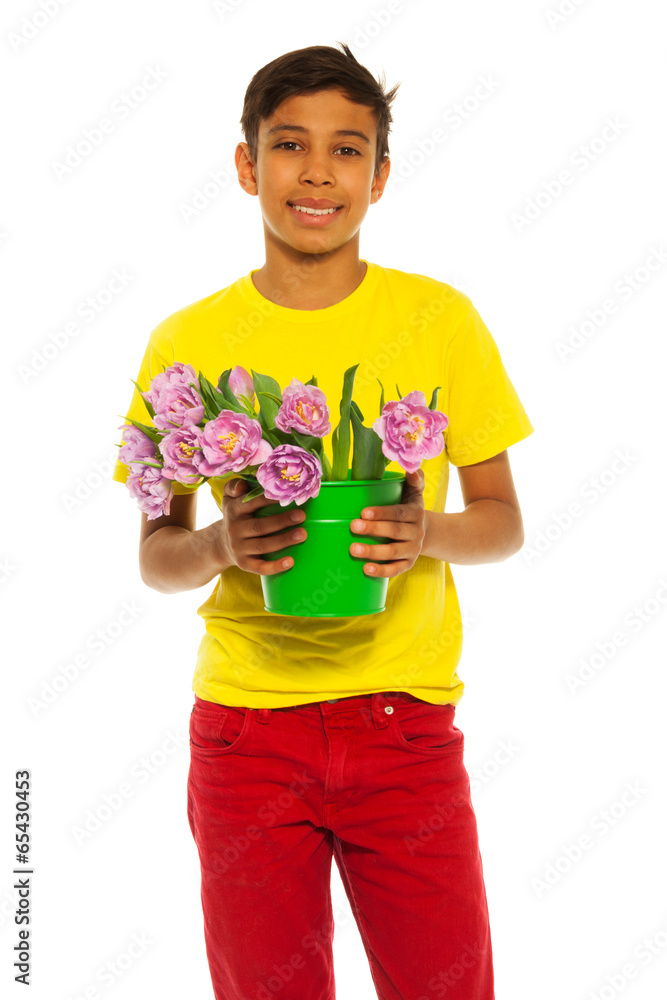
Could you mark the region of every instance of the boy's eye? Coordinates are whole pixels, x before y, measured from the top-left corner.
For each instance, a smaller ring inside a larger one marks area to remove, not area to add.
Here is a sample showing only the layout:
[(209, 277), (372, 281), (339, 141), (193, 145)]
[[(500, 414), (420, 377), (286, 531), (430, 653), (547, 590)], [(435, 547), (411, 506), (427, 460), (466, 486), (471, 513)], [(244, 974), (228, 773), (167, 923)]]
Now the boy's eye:
[[(281, 148), (289, 146), (299, 146), (299, 144), (294, 141), (283, 141), (275, 146), (274, 148)], [(349, 155), (351, 153), (357, 156), (361, 155), (359, 152), (351, 147), (341, 147), (341, 150), (347, 151), (346, 155)]]

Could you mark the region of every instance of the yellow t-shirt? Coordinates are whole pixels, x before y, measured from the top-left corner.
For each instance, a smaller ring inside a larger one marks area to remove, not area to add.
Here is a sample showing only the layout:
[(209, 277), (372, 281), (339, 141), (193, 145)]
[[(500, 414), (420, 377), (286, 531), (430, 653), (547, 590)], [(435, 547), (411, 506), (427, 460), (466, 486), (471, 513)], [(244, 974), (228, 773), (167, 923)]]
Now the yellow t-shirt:
[[(504, 367), (496, 344), (468, 296), (445, 283), (426, 276), (383, 267), (366, 261), (367, 270), (359, 286), (346, 299), (324, 309), (300, 310), (280, 306), (261, 295), (252, 281), (253, 271), (227, 287), (168, 316), (152, 331), (136, 381), (145, 392), (154, 376), (175, 362), (189, 363), (215, 384), (223, 370), (239, 365), (273, 377), (284, 391), (294, 376), (304, 383), (315, 375), (329, 405), (332, 431), (323, 441), (326, 455), (332, 460), (331, 435), (338, 422), (344, 370), (358, 363), (352, 394), (369, 427), (380, 412), (380, 378), (387, 402), (413, 390), (423, 390), (428, 405), (434, 388), (441, 385), (436, 408), (448, 416), (444, 449), (438, 457), (423, 462), (425, 509), (444, 512), (450, 462), (459, 467), (486, 460), (533, 433), (533, 428)], [(191, 689), (203, 699), (233, 706), (276, 708), (387, 690), (401, 690), (432, 704), (459, 703), (465, 686), (456, 673), (462, 649), (462, 621), (450, 564), (420, 555), (411, 569), (389, 579), (384, 613), (340, 618), (283, 617), (264, 610), (261, 576), (232, 566), (221, 573), (209, 598), (196, 610), (205, 622)], [(134, 389), (127, 416), (151, 424), (144, 401)], [(238, 474), (207, 482), (221, 511), (223, 483)], [(125, 483), (129, 468), (117, 461), (112, 478)], [(189, 492), (180, 483), (174, 483), (175, 493)], [(386, 468), (401, 471), (394, 461)]]

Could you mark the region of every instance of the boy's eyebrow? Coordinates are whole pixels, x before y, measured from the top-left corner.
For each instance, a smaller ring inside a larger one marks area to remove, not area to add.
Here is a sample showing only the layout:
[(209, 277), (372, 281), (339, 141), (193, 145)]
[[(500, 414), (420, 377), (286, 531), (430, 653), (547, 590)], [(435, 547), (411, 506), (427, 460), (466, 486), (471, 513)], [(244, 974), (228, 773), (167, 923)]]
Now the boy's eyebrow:
[[(268, 137), (277, 132), (289, 130), (301, 133), (309, 133), (308, 129), (302, 126), (284, 123), (280, 123), (268, 129), (266, 136)], [(355, 136), (361, 139), (370, 146), (370, 140), (363, 132), (346, 129), (341, 129), (333, 132), (332, 135), (339, 136)]]

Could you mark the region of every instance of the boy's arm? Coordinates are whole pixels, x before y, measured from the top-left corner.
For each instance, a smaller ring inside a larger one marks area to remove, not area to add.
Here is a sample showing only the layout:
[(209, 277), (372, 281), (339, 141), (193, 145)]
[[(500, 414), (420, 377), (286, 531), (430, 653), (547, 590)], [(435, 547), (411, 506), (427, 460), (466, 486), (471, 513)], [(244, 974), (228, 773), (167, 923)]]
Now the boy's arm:
[(465, 509), (457, 513), (444, 513), (427, 510), (425, 534), (420, 554), (429, 557), (456, 564), (476, 564), (503, 561), (521, 549), (524, 542), (524, 530), (521, 512), (513, 481), (507, 449), (495, 456), (475, 464), (457, 467)]
[(174, 495), (170, 501), (170, 514), (149, 520), (145, 513), (141, 513), (141, 529), (139, 553), (140, 575), (146, 585), (162, 593), (174, 593), (200, 588), (208, 583), (227, 568), (229, 563), (220, 549), (218, 532), (215, 522), (200, 530), (196, 530), (196, 511), (197, 495), (195, 491), (188, 494)]

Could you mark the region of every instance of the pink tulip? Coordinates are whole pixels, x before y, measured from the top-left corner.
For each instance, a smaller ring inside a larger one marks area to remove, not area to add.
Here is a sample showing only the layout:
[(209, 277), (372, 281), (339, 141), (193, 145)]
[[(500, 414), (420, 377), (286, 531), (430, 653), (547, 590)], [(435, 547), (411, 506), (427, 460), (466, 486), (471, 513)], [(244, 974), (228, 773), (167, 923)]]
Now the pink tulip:
[(126, 484), (132, 497), (137, 500), (139, 509), (148, 515), (148, 521), (163, 515), (169, 514), (170, 504), (173, 494), (173, 484), (162, 476), (162, 471), (151, 466), (137, 466), (128, 477)]
[(318, 386), (306, 385), (293, 377), (290, 384), (283, 392), (283, 402), (275, 417), (275, 427), (287, 433), (293, 430), (301, 434), (322, 438), (330, 433), (329, 411), (324, 393)]
[(443, 433), (448, 425), (448, 417), (440, 411), (429, 409), (423, 392), (415, 390), (409, 393), (400, 400), (386, 403), (381, 414), (373, 423), (373, 429), (383, 441), (382, 451), (386, 458), (399, 464), (407, 472), (416, 472), (423, 460), (435, 457), (441, 453), (444, 447)]
[[(156, 413), (153, 419), (154, 426), (161, 430), (169, 430), (173, 427), (181, 427), (186, 420), (198, 425), (204, 416), (205, 410), (199, 391), (199, 384), (197, 376), (191, 365), (177, 362), (152, 378), (150, 389), (141, 394), (150, 403)], [(189, 383), (194, 381), (196, 389), (189, 385)]]
[(279, 501), (281, 506), (286, 506), (293, 501), (300, 504), (319, 493), (322, 475), (322, 466), (317, 456), (298, 446), (284, 444), (276, 447), (270, 456), (258, 469), (256, 475), (258, 482), (263, 488), (265, 497)]
[(253, 419), (244, 414), (225, 409), (215, 418), (207, 421), (199, 436), (201, 449), (193, 454), (193, 465), (201, 476), (221, 476), (230, 471), (239, 472), (250, 466), (259, 464), (267, 459), (273, 450), (271, 444), (262, 437), (262, 427), (258, 420)]
[(200, 436), (202, 432), (200, 428), (186, 420), (182, 427), (174, 428), (161, 439), (159, 449), (164, 461), (163, 476), (171, 480), (175, 480), (186, 485), (193, 485), (199, 481), (201, 476), (194, 466), (194, 457), (201, 451)]
[(142, 465), (148, 462), (159, 462), (156, 445), (141, 429), (136, 427), (132, 423), (127, 423), (118, 428), (124, 431), (122, 438), (124, 442), (119, 451), (118, 456), (121, 462), (131, 467), (135, 465)]
[(237, 364), (229, 375), (229, 386), (234, 395), (240, 400), (240, 396), (243, 395), (247, 397), (254, 408), (255, 402), (254, 386), (252, 378), (245, 368)]

